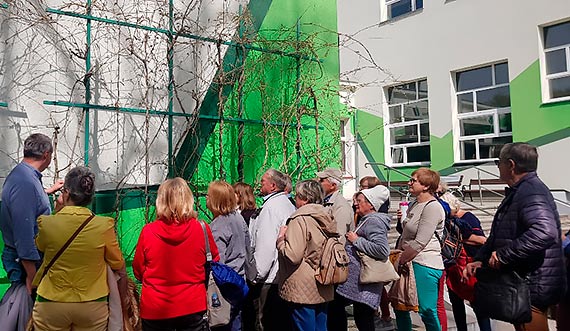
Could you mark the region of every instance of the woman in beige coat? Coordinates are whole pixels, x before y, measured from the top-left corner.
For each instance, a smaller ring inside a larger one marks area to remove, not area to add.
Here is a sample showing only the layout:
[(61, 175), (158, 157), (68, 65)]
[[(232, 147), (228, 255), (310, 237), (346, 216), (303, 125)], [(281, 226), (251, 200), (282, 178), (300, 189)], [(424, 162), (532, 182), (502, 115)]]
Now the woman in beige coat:
[(298, 210), (289, 218), (288, 225), (281, 228), (277, 241), (280, 267), (278, 276), (280, 296), (290, 304), (293, 326), (293, 330), (314, 331), (326, 331), (327, 319), (327, 302), (332, 301), (334, 297), (334, 285), (320, 285), (315, 278), (315, 269), (321, 258), (323, 244), (328, 236), (338, 236), (336, 225), (322, 205), (324, 193), (320, 184), (313, 180), (306, 180), (298, 183), (296, 187), (296, 195), (295, 199)]

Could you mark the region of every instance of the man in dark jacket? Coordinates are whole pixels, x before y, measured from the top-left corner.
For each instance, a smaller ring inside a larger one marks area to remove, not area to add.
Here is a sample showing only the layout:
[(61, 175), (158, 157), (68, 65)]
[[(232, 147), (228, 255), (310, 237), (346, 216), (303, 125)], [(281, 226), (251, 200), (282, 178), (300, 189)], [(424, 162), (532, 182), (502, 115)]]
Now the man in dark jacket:
[(487, 265), (491, 268), (505, 270), (515, 270), (528, 275), (531, 294), (532, 322), (522, 325), (515, 325), (515, 330), (538, 331), (548, 331), (546, 312), (548, 307), (559, 302), (565, 291), (565, 272), (561, 242), (561, 225), (555, 202), (548, 188), (538, 177), (536, 173), (538, 158), (538, 154), (535, 147), (525, 143), (510, 143), (502, 148), (497, 163), (501, 177), (508, 185), (505, 198), (499, 206), (493, 221), (491, 232), (487, 241), (479, 251), (474, 262), (467, 265), (466, 274), (471, 276), (481, 265)]

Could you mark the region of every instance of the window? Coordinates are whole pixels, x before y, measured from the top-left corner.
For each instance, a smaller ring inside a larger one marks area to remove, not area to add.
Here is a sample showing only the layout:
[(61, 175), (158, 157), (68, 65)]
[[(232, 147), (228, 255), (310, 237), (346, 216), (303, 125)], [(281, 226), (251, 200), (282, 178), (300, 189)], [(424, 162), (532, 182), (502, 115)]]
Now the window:
[(423, 8), (423, 0), (381, 0), (381, 21), (386, 21), (415, 11)]
[[(352, 121), (348, 118), (340, 118), (340, 131), (341, 163), (341, 170), (345, 176), (351, 176), (355, 173), (356, 159), (356, 151), (355, 153), (356, 142), (355, 138), (351, 131)], [(354, 99), (354, 93), (356, 89), (356, 85), (349, 82), (341, 82), (339, 94), (340, 94), (340, 102), (348, 107), (348, 115), (352, 114), (355, 110)]]
[(543, 70), (546, 79), (543, 91), (543, 100), (570, 99), (570, 22), (565, 22), (543, 28), (543, 45), (544, 49)]
[(428, 91), (427, 80), (424, 79), (387, 88), (386, 92), (388, 101), (388, 113), (385, 117), (387, 137), (387, 149), (393, 165), (417, 165), (430, 162), (428, 98)]
[(512, 132), (508, 67), (508, 63), (500, 63), (456, 73), (457, 109), (457, 113), (459, 132), (458, 136), (460, 157), (458, 161), (477, 161), (494, 159), (503, 145), (512, 142)]

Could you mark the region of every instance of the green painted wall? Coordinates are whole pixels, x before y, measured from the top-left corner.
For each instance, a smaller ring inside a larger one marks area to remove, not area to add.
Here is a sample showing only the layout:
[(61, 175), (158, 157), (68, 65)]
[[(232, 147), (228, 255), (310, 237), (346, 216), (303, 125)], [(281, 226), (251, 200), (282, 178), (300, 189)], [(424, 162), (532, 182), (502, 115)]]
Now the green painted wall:
[[(512, 80), (510, 84), (513, 141), (519, 141), (528, 142), (537, 146), (545, 145), (570, 136), (570, 101), (542, 104), (539, 60), (537, 60), (519, 75)], [(356, 131), (359, 135), (359, 144), (369, 162), (384, 162), (384, 131), (381, 124), (382, 118), (363, 112), (359, 112)], [(430, 136), (431, 154), (431, 168), (438, 171), (443, 175), (450, 175), (471, 165), (454, 165), (453, 136), (451, 131), (442, 137)], [(386, 171), (378, 167), (374, 167), (375, 173), (380, 178), (386, 178)], [(410, 174), (418, 167), (398, 167), (399, 171)], [(402, 180), (406, 178), (392, 171), (390, 180)]]
[[(300, 60), (300, 77), (301, 97), (297, 98), (297, 60), (293, 58), (250, 51), (243, 55), (246, 71), (244, 86), (249, 86), (250, 90), (242, 89), (244, 100), (244, 118), (259, 119), (276, 122), (296, 122), (298, 105), (303, 111), (301, 123), (313, 126), (301, 130), (301, 154), (298, 160), (295, 147), (297, 134), (296, 126), (287, 128), (273, 126), (245, 125), (244, 142), (244, 181), (255, 185), (266, 168), (274, 167), (293, 174), (294, 180), (314, 177), (314, 172), (327, 166), (339, 166), (340, 158), (339, 118), (347, 116), (338, 103), (339, 68), (336, 9), (336, 0), (316, 0), (311, 2), (284, 0), (252, 0), (249, 5), (254, 22), (253, 26), (258, 30), (258, 46), (295, 52), (296, 26), (299, 17), (301, 30), (299, 51), (305, 55), (322, 59), (322, 63)], [(202, 121), (196, 132), (185, 141), (176, 157), (174, 173), (190, 180), (191, 187), (195, 194), (200, 218), (209, 221), (209, 216), (205, 206), (204, 196), (209, 181), (223, 177), (230, 182), (238, 181), (237, 123), (225, 123), (221, 135), (219, 131), (220, 125), (212, 121)], [(114, 191), (98, 192), (92, 207), (97, 214), (115, 217), (117, 234), (129, 269), (140, 230), (147, 220), (153, 220), (157, 186), (145, 188), (134, 188)], [(212, 85), (200, 110), (201, 114), (217, 115), (220, 98), (225, 106), (224, 117), (237, 117), (237, 102), (239, 93), (238, 72), (231, 72), (228, 77), (236, 80), (234, 85), (224, 86), (221, 94), (216, 83)], [(235, 50), (226, 54), (223, 70), (232, 71), (240, 59)], [(5, 271), (0, 269), (0, 294), (7, 288)], [(225, 174), (219, 175), (220, 159), (224, 166)], [(220, 158), (220, 137), (222, 137), (222, 158)]]
[[(541, 94), (541, 86), (539, 60), (532, 64), (518, 76), (511, 81), (511, 101), (513, 132), (513, 141), (532, 141), (539, 146), (549, 142), (551, 135), (556, 132), (567, 132), (565, 137), (569, 137), (568, 128), (570, 125), (570, 101), (548, 104), (543, 104)], [(558, 139), (564, 138), (564, 134)], [(540, 137), (544, 137), (544, 141)]]

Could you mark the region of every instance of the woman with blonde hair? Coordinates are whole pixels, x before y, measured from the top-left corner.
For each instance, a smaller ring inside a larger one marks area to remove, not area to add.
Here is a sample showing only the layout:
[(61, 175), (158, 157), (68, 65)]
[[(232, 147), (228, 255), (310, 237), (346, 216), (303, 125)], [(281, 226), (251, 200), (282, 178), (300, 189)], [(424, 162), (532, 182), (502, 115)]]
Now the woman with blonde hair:
[[(95, 175), (89, 168), (80, 166), (72, 169), (66, 176), (62, 192), (57, 202), (62, 208), (54, 215), (40, 216), (38, 220), (39, 231), (36, 240), (37, 249), (44, 253), (43, 262), (34, 280), (34, 286), (38, 286), (36, 302), (33, 309), (33, 322), (35, 330), (107, 330), (109, 312), (108, 303), (109, 287), (107, 281), (107, 264), (114, 270), (126, 277), (125, 263), (114, 232), (114, 218), (95, 216), (87, 207), (92, 201), (95, 191)], [(67, 247), (65, 243), (71, 240)]]
[[(214, 181), (209, 184), (206, 203), (208, 209), (212, 212), (214, 219), (210, 225), (214, 239), (218, 247), (220, 258), (220, 262), (229, 266), (240, 275), (245, 277), (245, 265), (247, 257), (247, 250), (250, 246), (250, 241), (248, 227), (240, 213), (236, 210), (237, 204), (236, 195), (232, 186), (224, 181)], [(220, 327), (216, 327), (215, 330), (228, 330), (237, 331), (241, 330), (241, 318), (240, 307), (232, 307), (231, 320), (227, 326)]]
[(239, 211), (244, 219), (247, 225), (249, 225), (249, 221), (254, 213), (256, 212), (257, 208), (256, 202), (254, 194), (253, 189), (249, 184), (242, 182), (236, 182), (233, 186), (237, 200), (237, 204)]
[[(133, 262), (133, 270), (136, 278), (142, 282), (142, 290), (140, 312), (144, 331), (163, 330), (194, 330), (199, 331), (208, 330), (208, 321), (206, 315), (207, 305), (206, 278), (206, 248), (202, 226), (196, 217), (193, 194), (185, 181), (181, 177), (166, 180), (159, 188), (156, 203), (157, 220), (144, 226), (139, 237)], [(206, 225), (211, 252), (214, 261), (219, 260), (218, 250), (209, 226)]]

